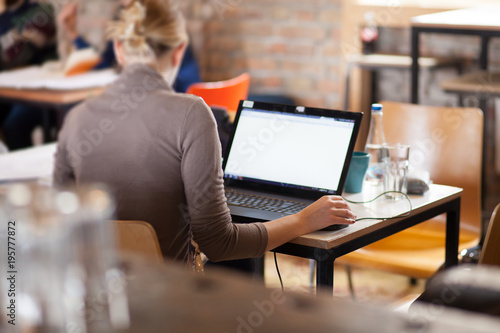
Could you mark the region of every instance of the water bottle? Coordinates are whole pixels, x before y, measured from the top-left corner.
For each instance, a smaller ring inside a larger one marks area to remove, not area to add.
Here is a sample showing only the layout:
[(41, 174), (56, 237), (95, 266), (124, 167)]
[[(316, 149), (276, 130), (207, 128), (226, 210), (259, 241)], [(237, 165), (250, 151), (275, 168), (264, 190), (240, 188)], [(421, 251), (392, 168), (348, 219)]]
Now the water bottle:
[(381, 184), (384, 170), (383, 157), (383, 151), (382, 149), (386, 142), (383, 129), (383, 108), (381, 104), (372, 104), (371, 109), (371, 120), (365, 151), (370, 154), (370, 159), (366, 177), (367, 182), (373, 185), (377, 185)]

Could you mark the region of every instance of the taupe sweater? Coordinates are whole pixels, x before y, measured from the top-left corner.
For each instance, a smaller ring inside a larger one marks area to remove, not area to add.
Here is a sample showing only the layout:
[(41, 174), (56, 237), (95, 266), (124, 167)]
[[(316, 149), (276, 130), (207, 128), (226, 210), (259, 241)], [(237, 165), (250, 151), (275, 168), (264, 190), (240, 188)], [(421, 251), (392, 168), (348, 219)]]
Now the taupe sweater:
[(82, 184), (98, 182), (106, 184), (114, 193), (117, 205), (116, 218), (126, 220), (143, 220), (152, 224), (157, 233), (164, 256), (185, 262), (188, 258), (190, 231), (203, 252), (213, 261), (262, 256), (268, 243), (267, 231), (261, 223), (245, 224), (232, 223), (224, 193), (221, 164), (221, 149), (214, 117), (211, 111), (201, 98), (189, 95), (175, 93), (160, 75), (146, 65), (136, 64), (126, 67), (118, 79), (99, 96), (82, 103), (70, 111), (60, 132), (54, 172), (54, 185)]

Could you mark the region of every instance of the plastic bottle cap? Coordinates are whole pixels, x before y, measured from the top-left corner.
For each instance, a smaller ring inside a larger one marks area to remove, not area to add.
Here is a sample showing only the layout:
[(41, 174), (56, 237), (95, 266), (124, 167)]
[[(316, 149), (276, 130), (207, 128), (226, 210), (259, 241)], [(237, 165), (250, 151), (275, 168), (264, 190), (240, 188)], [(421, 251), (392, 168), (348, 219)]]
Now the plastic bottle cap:
[(383, 104), (372, 104), (371, 109), (373, 111), (381, 111), (383, 106), (381, 105)]

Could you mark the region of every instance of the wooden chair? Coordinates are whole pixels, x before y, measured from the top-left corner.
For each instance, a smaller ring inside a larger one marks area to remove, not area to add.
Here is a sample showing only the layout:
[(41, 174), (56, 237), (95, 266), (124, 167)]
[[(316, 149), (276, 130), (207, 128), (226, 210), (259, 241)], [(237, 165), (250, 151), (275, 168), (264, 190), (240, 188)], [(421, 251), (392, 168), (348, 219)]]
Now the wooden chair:
[[(459, 108), (426, 106), (393, 102), (382, 102), (384, 115), (384, 130), (387, 142), (398, 142), (410, 144), (410, 164), (417, 168), (429, 171), (433, 183), (463, 188), (461, 204), (459, 250), (469, 248), (478, 244), (481, 231), (481, 186), (483, 122), (483, 112), (476, 108)], [(338, 263), (354, 266), (373, 268), (416, 278), (428, 278), (443, 264), (445, 256), (445, 216), (439, 216), (339, 258)]]
[(226, 109), (230, 115), (234, 114), (236, 111), (240, 100), (245, 100), (248, 96), (250, 81), (250, 76), (248, 73), (244, 73), (236, 77), (228, 80), (215, 82), (208, 82), (194, 83), (187, 89), (187, 93), (202, 97), (209, 107), (222, 107)]
[(151, 260), (159, 263), (163, 262), (163, 259), (158, 239), (155, 231), (149, 223), (141, 221), (116, 220), (112, 222), (117, 240), (118, 249), (124, 252), (129, 252), (146, 257)]
[(500, 204), (497, 204), (494, 210), (490, 219), (483, 246), (481, 252), (479, 260), (479, 264), (500, 266)]

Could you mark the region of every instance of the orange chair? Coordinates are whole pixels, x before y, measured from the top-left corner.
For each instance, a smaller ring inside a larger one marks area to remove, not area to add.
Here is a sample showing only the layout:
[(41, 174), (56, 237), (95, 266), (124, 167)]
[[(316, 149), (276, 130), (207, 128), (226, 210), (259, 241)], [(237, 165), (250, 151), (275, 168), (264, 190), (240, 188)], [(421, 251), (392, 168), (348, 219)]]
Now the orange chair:
[(222, 107), (227, 109), (228, 113), (234, 115), (237, 109), (240, 100), (245, 100), (248, 96), (250, 81), (250, 76), (248, 73), (244, 73), (234, 78), (225, 81), (193, 83), (187, 90), (187, 93), (202, 97), (207, 104), (211, 107)]

